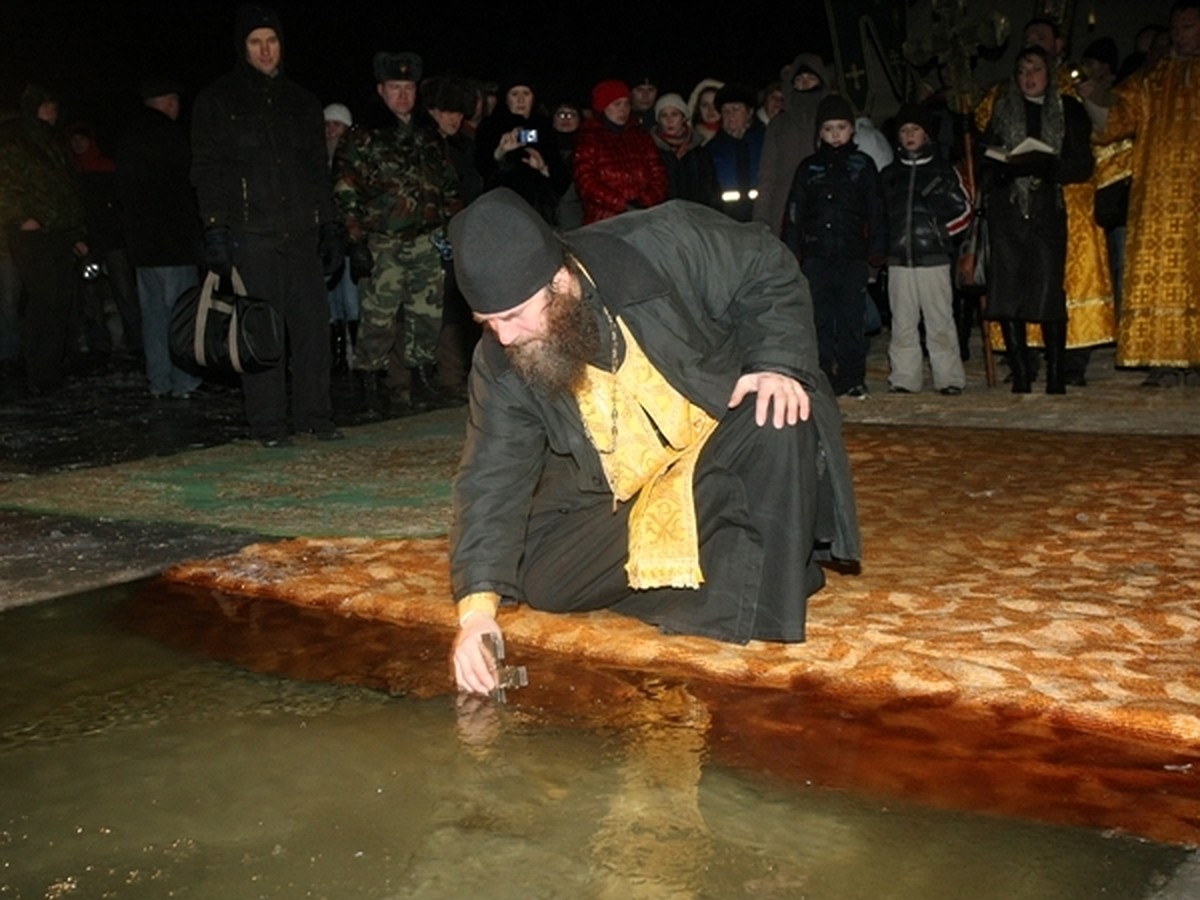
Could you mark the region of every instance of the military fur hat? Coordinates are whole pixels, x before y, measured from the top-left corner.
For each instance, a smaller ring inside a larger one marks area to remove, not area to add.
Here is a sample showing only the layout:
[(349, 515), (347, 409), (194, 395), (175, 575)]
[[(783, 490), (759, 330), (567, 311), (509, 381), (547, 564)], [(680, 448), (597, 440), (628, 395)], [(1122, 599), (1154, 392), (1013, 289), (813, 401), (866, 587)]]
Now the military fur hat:
[(388, 81), (405, 81), (420, 82), (422, 76), (423, 64), (420, 56), (410, 52), (381, 52), (375, 54), (373, 62), (373, 69), (376, 82), (381, 83)]
[(525, 302), (549, 283), (564, 261), (562, 246), (552, 229), (530, 205), (511, 189), (498, 188), (485, 193), (450, 220), (449, 237), (454, 250), (454, 267), (458, 286), (474, 312), (486, 315), (504, 312)]

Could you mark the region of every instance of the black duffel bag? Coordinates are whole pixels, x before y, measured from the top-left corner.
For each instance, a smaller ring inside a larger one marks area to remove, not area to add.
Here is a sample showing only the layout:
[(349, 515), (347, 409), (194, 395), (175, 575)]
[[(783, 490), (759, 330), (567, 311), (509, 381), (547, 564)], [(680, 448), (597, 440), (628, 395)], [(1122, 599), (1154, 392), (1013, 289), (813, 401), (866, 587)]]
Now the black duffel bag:
[(172, 310), (170, 333), (170, 352), (176, 364), (189, 371), (231, 374), (259, 373), (274, 368), (282, 359), (284, 351), (283, 327), (279, 315), (265, 300), (246, 296), (243, 281), (235, 268), (232, 274), (233, 292), (221, 291), (219, 277), (209, 271), (202, 284), (188, 289), (177, 298)]

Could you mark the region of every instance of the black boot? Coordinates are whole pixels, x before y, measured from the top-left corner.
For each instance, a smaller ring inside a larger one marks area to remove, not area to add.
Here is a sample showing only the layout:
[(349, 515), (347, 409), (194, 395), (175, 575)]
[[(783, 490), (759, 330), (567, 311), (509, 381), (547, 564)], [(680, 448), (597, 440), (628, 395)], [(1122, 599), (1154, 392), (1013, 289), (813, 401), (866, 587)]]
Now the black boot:
[(357, 340), (359, 328), (359, 320), (347, 320), (348, 339), (347, 346), (347, 358), (348, 362), (354, 358), (357, 350)]
[(392, 391), (387, 379), (387, 370), (379, 370), (372, 373), (375, 381), (375, 409), (381, 417), (387, 418), (393, 414), (394, 400)]
[(1066, 358), (1066, 322), (1042, 322), (1042, 330), (1045, 346), (1046, 368), (1046, 394), (1065, 394), (1066, 378), (1065, 364)]
[(970, 360), (969, 342), (974, 323), (975, 311), (979, 305), (976, 297), (968, 296), (955, 292), (953, 299), (953, 315), (956, 327), (960, 349), (960, 357), (963, 362)]
[(1001, 320), (1001, 328), (1005, 344), (1007, 358), (1011, 374), (1013, 393), (1031, 393), (1031, 385), (1027, 354), (1026, 335), (1026, 323), (1021, 320)]
[(335, 374), (345, 374), (348, 370), (347, 366), (345, 322), (338, 320), (330, 324), (331, 372)]
[(427, 410), (452, 405), (438, 385), (435, 367), (429, 364), (412, 368), (412, 397), (414, 405)]
[[(353, 389), (355, 404), (358, 411), (372, 416), (381, 414), (379, 408), (382, 402), (380, 398), (381, 390), (381, 377), (386, 373), (368, 370), (356, 369), (353, 372)], [(386, 396), (386, 387), (381, 391)]]

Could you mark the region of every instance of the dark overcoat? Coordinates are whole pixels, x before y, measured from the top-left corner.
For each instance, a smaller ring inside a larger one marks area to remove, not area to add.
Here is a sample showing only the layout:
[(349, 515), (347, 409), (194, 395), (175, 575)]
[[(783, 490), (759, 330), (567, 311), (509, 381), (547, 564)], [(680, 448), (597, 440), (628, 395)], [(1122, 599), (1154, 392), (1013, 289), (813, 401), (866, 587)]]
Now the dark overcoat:
[[(1065, 322), (1067, 318), (1064, 282), (1067, 249), (1067, 217), (1061, 185), (1086, 181), (1095, 167), (1090, 145), (1091, 123), (1082, 105), (1071, 97), (1062, 97), (1065, 129), (1060, 154), (1040, 167), (1025, 211), (1016, 200), (1012, 184), (1017, 173), (1003, 163), (987, 161), (983, 168), (990, 255), (988, 318), (1043, 322)], [(1027, 135), (1037, 138), (1041, 136), (1041, 106), (1026, 101)], [(982, 142), (985, 147), (1000, 143), (988, 129)]]
[[(857, 561), (861, 548), (848, 462), (841, 434), (841, 417), (832, 390), (819, 368), (809, 288), (791, 252), (761, 224), (741, 224), (698, 204), (674, 201), (598, 223), (569, 234), (570, 245), (596, 284), (600, 301), (626, 324), (650, 360), (676, 390), (719, 420), (725, 415), (736, 380), (747, 372), (776, 371), (797, 377), (809, 393), (818, 443), (818, 496), (808, 498), (818, 512), (816, 538), (828, 557)], [(573, 397), (549, 399), (530, 390), (509, 364), (502, 348), (489, 331), (477, 346), (470, 384), (471, 402), (463, 459), (454, 486), (455, 521), (451, 537), (454, 596), (492, 590), (508, 598), (521, 599), (518, 570), (536, 492), (562, 498), (573, 493), (539, 482), (545, 477), (570, 477), (581, 507), (595, 505), (596, 495), (610, 493), (602, 463), (589, 439)], [(798, 557), (806, 560), (811, 548), (797, 548)]]

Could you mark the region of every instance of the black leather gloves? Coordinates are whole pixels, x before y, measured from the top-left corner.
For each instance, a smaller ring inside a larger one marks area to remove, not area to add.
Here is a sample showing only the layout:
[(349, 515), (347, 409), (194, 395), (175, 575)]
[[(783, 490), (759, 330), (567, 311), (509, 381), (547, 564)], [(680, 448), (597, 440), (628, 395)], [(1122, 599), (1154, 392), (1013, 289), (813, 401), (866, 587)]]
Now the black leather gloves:
[(340, 222), (330, 221), (321, 224), (319, 228), (318, 251), (321, 261), (323, 274), (327, 278), (333, 276), (346, 260), (346, 233), (344, 227)]
[(232, 273), (233, 265), (233, 251), (234, 243), (232, 233), (228, 226), (220, 225), (210, 225), (205, 228), (203, 235), (203, 262), (206, 268), (213, 272), (224, 280), (229, 279)]
[(351, 277), (356, 283), (362, 279), (371, 277), (374, 263), (373, 256), (365, 241), (350, 244), (348, 255)]

